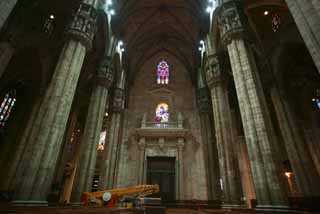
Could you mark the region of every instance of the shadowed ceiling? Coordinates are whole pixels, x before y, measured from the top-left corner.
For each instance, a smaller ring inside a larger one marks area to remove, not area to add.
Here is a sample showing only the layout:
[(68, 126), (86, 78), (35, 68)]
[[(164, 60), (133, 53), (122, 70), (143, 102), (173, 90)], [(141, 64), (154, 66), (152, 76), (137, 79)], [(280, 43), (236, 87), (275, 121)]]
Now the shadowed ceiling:
[(195, 79), (199, 54), (198, 50), (199, 42), (204, 34), (210, 16), (205, 11), (207, 4), (207, 0), (119, 0), (117, 3), (117, 14), (114, 18), (114, 25), (115, 32), (125, 43), (126, 52), (125, 52), (130, 79), (132, 80), (134, 75), (148, 60), (156, 55), (166, 52), (180, 61), (189, 72), (194, 82)]

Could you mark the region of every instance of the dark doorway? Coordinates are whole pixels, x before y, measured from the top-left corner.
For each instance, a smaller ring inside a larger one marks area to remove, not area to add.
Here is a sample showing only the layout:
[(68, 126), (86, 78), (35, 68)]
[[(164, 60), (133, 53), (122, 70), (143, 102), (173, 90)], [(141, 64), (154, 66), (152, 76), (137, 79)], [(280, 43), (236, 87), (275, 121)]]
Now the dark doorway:
[(160, 187), (160, 191), (158, 194), (154, 194), (150, 197), (159, 197), (164, 201), (171, 201), (175, 200), (175, 158), (173, 157), (148, 157), (147, 160), (147, 180), (148, 184), (158, 184)]

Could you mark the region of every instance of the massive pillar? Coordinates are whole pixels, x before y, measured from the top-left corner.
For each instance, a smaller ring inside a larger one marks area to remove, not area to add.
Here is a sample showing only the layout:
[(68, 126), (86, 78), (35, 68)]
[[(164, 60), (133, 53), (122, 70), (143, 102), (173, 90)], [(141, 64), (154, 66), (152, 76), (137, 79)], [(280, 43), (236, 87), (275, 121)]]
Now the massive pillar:
[(286, 0), (287, 4), (299, 30), (302, 37), (305, 42), (308, 49), (318, 69), (318, 72), (320, 72), (320, 21), (319, 23), (320, 17), (320, 1), (316, 0), (308, 0), (310, 1), (302, 0)]
[(198, 81), (197, 98), (198, 107), (200, 116), (201, 130), (203, 142), (203, 150), (205, 158), (204, 159), (207, 177), (208, 195), (208, 200), (220, 200), (221, 195), (220, 180), (218, 157), (212, 121), (211, 119), (212, 115), (210, 112), (210, 104), (209, 100), (210, 98), (207, 87), (206, 87), (204, 78), (202, 73), (202, 69), (199, 69)]
[(82, 192), (91, 191), (94, 176), (97, 157), (98, 147), (100, 135), (102, 128), (104, 115), (105, 115), (108, 93), (108, 91), (112, 84), (113, 80), (113, 74), (112, 61), (113, 60), (109, 59), (104, 61), (102, 65), (99, 67), (98, 72), (91, 96), (90, 102), (89, 106), (85, 125), (84, 132), (81, 142), (80, 149), (80, 157), (79, 162), (77, 168), (77, 181), (75, 186), (74, 184), (73, 198), (73, 202), (79, 202)]
[(17, 2), (17, 0), (1, 0), (0, 3), (0, 30), (1, 30), (6, 21), (13, 9)]
[(30, 158), (30, 153), (31, 153), (33, 149), (32, 142), (28, 141), (29, 134), (31, 129), (33, 126), (37, 113), (38, 113), (41, 101), (41, 97), (39, 95), (34, 103), (31, 113), (29, 117), (28, 122), (23, 132), (23, 133), (16, 150), (15, 150), (13, 159), (8, 169), (4, 182), (2, 182), (1, 187), (2, 190), (13, 190), (15, 189), (17, 180), (19, 180), (21, 170), (18, 169), (20, 169), (27, 165)]
[(206, 72), (207, 82), (211, 92), (212, 105), (214, 118), (215, 130), (216, 141), (218, 150), (220, 174), (222, 179), (222, 183), (223, 203), (226, 205), (239, 205), (241, 197), (241, 188), (238, 181), (239, 170), (236, 157), (234, 150), (234, 130), (232, 130), (232, 124), (231, 111), (229, 103), (227, 87), (225, 75), (222, 70), (219, 62), (218, 55), (208, 55), (208, 64)]
[(104, 189), (111, 189), (115, 187), (116, 181), (117, 169), (122, 138), (123, 119), (124, 103), (124, 98), (125, 76), (125, 70), (121, 69), (119, 77), (117, 81), (116, 87), (114, 91), (114, 96), (112, 104), (112, 110), (111, 115), (110, 128), (108, 134), (108, 141), (103, 158), (101, 173), (101, 178), (99, 184), (99, 189), (103, 190)]
[(250, 161), (256, 193), (258, 206), (263, 207), (282, 207), (287, 205), (287, 199), (281, 187), (281, 182), (278, 173), (279, 173), (275, 159), (276, 155), (273, 150), (274, 137), (270, 125), (268, 116), (265, 105), (264, 94), (259, 85), (260, 84), (253, 56), (245, 41), (244, 34), (244, 14), (239, 14), (242, 10), (238, 8), (239, 1), (230, 0), (221, 5), (219, 21), (221, 25), (221, 37), (224, 44), (227, 48), (231, 64), (240, 110)]
[(15, 194), (16, 203), (23, 203), (27, 201), (31, 203), (37, 202), (46, 204), (47, 195), (50, 190), (56, 164), (62, 142), (65, 129), (80, 73), (86, 52), (92, 47), (92, 40), (96, 30), (96, 16), (97, 0), (83, 0), (76, 14), (67, 31), (67, 36), (69, 37), (64, 46), (61, 53), (51, 81), (42, 102), (34, 123), (30, 131), (30, 136), (28, 140), (33, 144), (36, 149), (32, 150), (31, 158), (23, 171), (21, 180)]
[(274, 85), (271, 89), (271, 96), (277, 117), (282, 136), (284, 141), (287, 152), (291, 165), (293, 172), (293, 176), (297, 184), (298, 192), (298, 196), (307, 197), (318, 195), (320, 194), (319, 177), (314, 164), (308, 151), (307, 146), (303, 140), (302, 136), (300, 134), (299, 127), (297, 127), (297, 121), (291, 111), (290, 106), (285, 97), (286, 97), (284, 93), (280, 96), (280, 91)]

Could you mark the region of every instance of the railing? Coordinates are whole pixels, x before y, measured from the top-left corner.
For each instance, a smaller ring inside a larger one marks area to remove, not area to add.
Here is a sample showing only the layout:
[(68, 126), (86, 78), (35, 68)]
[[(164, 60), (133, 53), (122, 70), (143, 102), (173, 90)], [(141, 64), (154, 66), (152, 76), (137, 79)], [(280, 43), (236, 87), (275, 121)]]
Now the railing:
[(170, 122), (166, 123), (156, 122), (142, 122), (141, 127), (142, 128), (160, 129), (179, 129), (177, 128), (182, 129), (183, 127), (182, 122), (178, 123), (180, 122)]

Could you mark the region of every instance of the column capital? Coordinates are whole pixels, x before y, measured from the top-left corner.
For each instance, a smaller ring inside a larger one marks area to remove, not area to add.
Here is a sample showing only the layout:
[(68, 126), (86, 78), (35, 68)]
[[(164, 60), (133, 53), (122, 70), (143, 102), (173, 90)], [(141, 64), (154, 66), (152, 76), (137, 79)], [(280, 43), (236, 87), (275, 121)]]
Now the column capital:
[(107, 58), (102, 61), (97, 70), (97, 73), (95, 79), (95, 83), (108, 89), (110, 88), (113, 82), (114, 78), (114, 72), (111, 60), (108, 58)]
[(112, 103), (112, 111), (115, 112), (122, 112), (124, 109), (124, 101), (125, 93), (124, 89), (120, 88), (115, 88), (114, 91), (114, 95)]
[(226, 1), (219, 7), (221, 7), (219, 17), (219, 23), (221, 31), (221, 37), (222, 43), (226, 45), (227, 44), (231, 42), (234, 38), (243, 36), (244, 29), (242, 21), (243, 21), (243, 14), (240, 12), (239, 7), (239, 2), (234, 0), (230, 1)]
[(208, 56), (208, 60), (206, 66), (206, 80), (208, 85), (210, 89), (216, 85), (220, 83), (225, 80), (225, 75), (223, 75), (222, 70), (221, 62), (219, 54), (213, 54)]
[(96, 20), (97, 18), (97, 11), (94, 5), (89, 4), (84, 2), (82, 2), (78, 10), (75, 14), (72, 20), (67, 29), (66, 34), (73, 39), (78, 40), (86, 47), (87, 51), (88, 51), (92, 48), (92, 44), (93, 38), (97, 30)]

